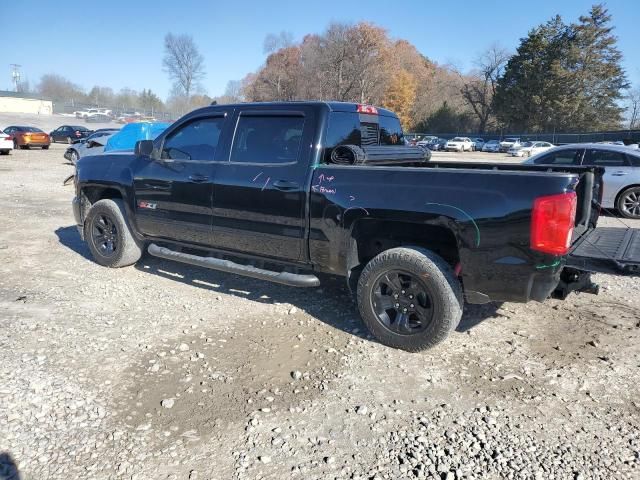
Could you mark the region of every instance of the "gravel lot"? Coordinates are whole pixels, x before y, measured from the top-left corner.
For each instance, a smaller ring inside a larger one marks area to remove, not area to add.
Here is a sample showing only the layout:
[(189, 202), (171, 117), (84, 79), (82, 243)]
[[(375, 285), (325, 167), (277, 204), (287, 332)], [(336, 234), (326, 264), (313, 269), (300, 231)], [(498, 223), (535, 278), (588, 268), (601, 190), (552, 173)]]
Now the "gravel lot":
[[(72, 187), (62, 187), (62, 179), (73, 172), (62, 156), (65, 145), (53, 145), (49, 151), (18, 151), (0, 158), (0, 468), (0, 479), (149, 479), (358, 478), (365, 479), (432, 478), (450, 480), (462, 478), (608, 479), (640, 478), (639, 279), (598, 275), (601, 295), (572, 295), (564, 302), (467, 306), (460, 328), (443, 345), (420, 355), (385, 348), (368, 337), (341, 282), (327, 281), (316, 290), (299, 290), (145, 257), (133, 268), (108, 270), (93, 263), (75, 228), (70, 205)], [(493, 154), (457, 154), (454, 158), (497, 159)], [(617, 218), (604, 217), (601, 222), (617, 226)]]

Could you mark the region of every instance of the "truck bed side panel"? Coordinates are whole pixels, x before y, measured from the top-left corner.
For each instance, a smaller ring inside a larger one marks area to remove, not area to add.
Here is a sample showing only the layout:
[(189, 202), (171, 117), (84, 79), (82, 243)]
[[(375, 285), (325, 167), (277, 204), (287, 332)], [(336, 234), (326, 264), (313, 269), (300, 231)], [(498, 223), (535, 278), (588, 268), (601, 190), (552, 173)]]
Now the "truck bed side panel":
[(443, 227), (451, 231), (456, 239), (463, 282), (468, 301), (510, 300), (517, 301), (544, 300), (557, 285), (562, 265), (558, 258), (529, 249), (531, 210), (535, 197), (560, 193), (574, 188), (578, 177), (571, 173), (559, 173), (425, 168), (340, 166), (328, 165), (315, 168), (311, 189), (309, 247), (312, 264), (331, 273), (344, 274), (349, 270), (348, 257), (353, 251), (352, 233), (356, 224), (370, 221), (399, 222)]

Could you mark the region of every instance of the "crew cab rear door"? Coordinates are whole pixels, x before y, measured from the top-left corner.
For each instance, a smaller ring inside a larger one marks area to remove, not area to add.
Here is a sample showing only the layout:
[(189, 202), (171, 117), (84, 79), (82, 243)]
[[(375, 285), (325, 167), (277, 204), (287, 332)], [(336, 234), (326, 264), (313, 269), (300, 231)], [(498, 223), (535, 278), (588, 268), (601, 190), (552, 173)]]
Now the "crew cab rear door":
[(233, 122), (233, 134), (226, 145), (227, 155), (226, 160), (217, 164), (213, 185), (213, 244), (217, 248), (295, 262), (302, 260), (306, 226), (306, 215), (307, 187), (317, 116), (314, 107), (302, 105), (253, 105), (237, 109)]

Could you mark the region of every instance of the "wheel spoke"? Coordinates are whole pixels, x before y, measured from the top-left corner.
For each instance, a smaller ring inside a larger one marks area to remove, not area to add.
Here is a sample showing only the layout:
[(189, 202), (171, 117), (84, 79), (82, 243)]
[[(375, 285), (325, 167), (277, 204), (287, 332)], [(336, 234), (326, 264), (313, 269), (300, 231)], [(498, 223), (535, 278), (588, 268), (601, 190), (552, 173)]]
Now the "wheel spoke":
[(401, 313), (399, 312), (397, 317), (396, 320), (395, 325), (399, 333), (410, 333), (411, 331), (409, 324), (409, 315), (406, 313)]
[(421, 305), (419, 303), (415, 305), (415, 313), (416, 315), (422, 323), (428, 322), (431, 317), (432, 311), (431, 307), (429, 306), (426, 307)]
[(392, 296), (381, 294), (378, 290), (374, 294), (374, 300), (375, 304), (380, 311), (385, 311), (390, 310), (394, 308), (394, 304)]
[(397, 292), (401, 290), (402, 289), (402, 285), (399, 276), (399, 274), (394, 272), (390, 272), (383, 277), (387, 285)]

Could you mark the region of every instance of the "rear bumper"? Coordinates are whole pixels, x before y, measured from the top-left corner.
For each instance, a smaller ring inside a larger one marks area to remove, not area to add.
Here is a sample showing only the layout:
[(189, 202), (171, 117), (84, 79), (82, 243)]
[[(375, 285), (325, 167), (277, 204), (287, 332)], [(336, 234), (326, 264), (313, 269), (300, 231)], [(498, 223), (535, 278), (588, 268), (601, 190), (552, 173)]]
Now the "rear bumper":
[(13, 149), (13, 142), (10, 140), (0, 139), (0, 150), (9, 150)]

